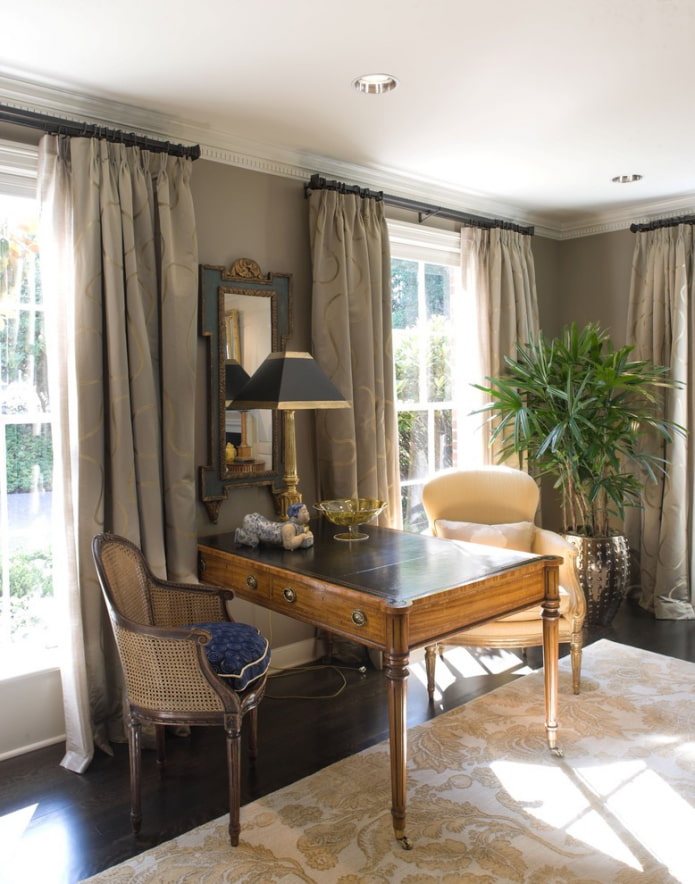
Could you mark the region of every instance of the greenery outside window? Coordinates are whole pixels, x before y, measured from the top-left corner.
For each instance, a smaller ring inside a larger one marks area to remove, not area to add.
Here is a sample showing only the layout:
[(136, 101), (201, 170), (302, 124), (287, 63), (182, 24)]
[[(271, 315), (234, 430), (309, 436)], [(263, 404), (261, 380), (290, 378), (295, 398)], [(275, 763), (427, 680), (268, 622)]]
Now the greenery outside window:
[(482, 460), (476, 449), (470, 414), (478, 405), (478, 394), (470, 385), (479, 381), (478, 370), (479, 358), (473, 306), (460, 281), (460, 240), (457, 234), (422, 229), (415, 226), (389, 222), (392, 259), (392, 311), (403, 525), (406, 530), (419, 532), (428, 528), (421, 502), (421, 487), (430, 475), (465, 464), (479, 464)]
[(37, 236), (37, 208), (35, 199), (22, 196), (0, 176), (0, 678), (7, 677), (56, 665), (57, 638), (53, 591), (51, 552), (51, 498), (52, 464), (51, 420), (46, 367), (44, 314)]

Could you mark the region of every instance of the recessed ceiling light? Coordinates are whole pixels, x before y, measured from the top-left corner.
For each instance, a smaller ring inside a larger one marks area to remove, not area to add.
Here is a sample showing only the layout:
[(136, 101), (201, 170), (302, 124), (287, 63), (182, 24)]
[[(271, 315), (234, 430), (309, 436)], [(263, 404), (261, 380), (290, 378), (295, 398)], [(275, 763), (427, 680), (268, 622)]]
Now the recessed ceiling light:
[(622, 175), (616, 176), (611, 179), (613, 183), (619, 183), (623, 184), (636, 182), (642, 179), (643, 176), (640, 174), (629, 174), (627, 175)]
[(363, 93), (370, 94), (382, 94), (391, 91), (397, 87), (399, 81), (394, 77), (387, 74), (376, 73), (361, 76), (355, 79), (352, 84), (354, 88)]

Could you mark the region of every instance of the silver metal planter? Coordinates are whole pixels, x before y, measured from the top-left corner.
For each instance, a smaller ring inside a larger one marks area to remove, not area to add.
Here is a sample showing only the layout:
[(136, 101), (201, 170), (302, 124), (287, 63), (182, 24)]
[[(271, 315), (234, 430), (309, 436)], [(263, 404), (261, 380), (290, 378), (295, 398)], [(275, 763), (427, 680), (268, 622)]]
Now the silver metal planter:
[(617, 612), (619, 607), (627, 592), (629, 575), (629, 545), (626, 537), (622, 535), (594, 538), (569, 533), (564, 536), (578, 548), (578, 555), (576, 563), (579, 582), (585, 594), (587, 605), (587, 613), (586, 622), (590, 625), (610, 625)]

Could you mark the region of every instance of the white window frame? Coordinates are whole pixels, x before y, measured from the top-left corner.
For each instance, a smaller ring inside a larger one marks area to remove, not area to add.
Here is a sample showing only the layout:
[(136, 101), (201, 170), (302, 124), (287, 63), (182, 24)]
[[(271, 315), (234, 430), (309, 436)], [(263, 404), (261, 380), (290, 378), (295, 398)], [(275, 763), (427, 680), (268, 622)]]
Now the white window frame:
[[(411, 223), (387, 220), (392, 258), (445, 265), (459, 272), (461, 265), (461, 232), (436, 230)], [(467, 300), (463, 282), (461, 282), (461, 298), (452, 303), (452, 319), (457, 329), (457, 351), (470, 352), (477, 344), (477, 321), (471, 321), (473, 312)], [(482, 464), (482, 449), (478, 435), (464, 430), (463, 426), (459, 424), (459, 431), (453, 441), (456, 447), (454, 463)], [(434, 410), (456, 408), (456, 400), (433, 403), (427, 406), (429, 424), (432, 425)], [(403, 486), (415, 486), (422, 483), (424, 479), (401, 480)], [(425, 408), (424, 403), (415, 403), (413, 407), (420, 411)], [(464, 379), (463, 384), (478, 380), (477, 376)], [(432, 463), (432, 452), (428, 452), (428, 463)], [(397, 404), (397, 411), (409, 410), (405, 404), (402, 410)], [(428, 430), (428, 444), (431, 443), (431, 434)], [(476, 424), (481, 423), (477, 419), (469, 419)]]
[(459, 233), (432, 229), (410, 223), (387, 220), (392, 257), (415, 260), (460, 267), (461, 255), (461, 242)]
[[(11, 676), (6, 673), (0, 679), (0, 706), (2, 717), (0, 729), (0, 761), (46, 746), (64, 742), (65, 736), (61, 675), (59, 667), (59, 653), (55, 652), (50, 659), (35, 660), (30, 668)], [(0, 189), (4, 195), (35, 198), (37, 190), (38, 150), (35, 146), (0, 140)]]
[[(37, 190), (38, 148), (30, 145), (24, 145), (0, 139), (0, 194), (4, 197), (16, 197), (36, 200)], [(31, 655), (30, 659), (23, 659), (20, 654), (8, 660), (4, 658), (0, 670), (0, 680), (56, 668), (58, 659), (58, 648)], [(8, 538), (9, 528), (8, 495), (4, 483), (0, 487), (0, 554), (4, 566), (2, 570), (3, 578), (0, 597), (4, 617), (9, 616), (9, 566), (10, 558)], [(6, 476), (7, 464), (5, 445), (5, 429), (7, 425), (24, 424), (52, 424), (51, 412), (27, 412), (15, 415), (0, 415), (0, 470)]]
[(37, 191), (38, 159), (38, 147), (30, 145), (23, 145), (18, 143), (0, 139), (0, 191), (5, 195), (35, 198)]

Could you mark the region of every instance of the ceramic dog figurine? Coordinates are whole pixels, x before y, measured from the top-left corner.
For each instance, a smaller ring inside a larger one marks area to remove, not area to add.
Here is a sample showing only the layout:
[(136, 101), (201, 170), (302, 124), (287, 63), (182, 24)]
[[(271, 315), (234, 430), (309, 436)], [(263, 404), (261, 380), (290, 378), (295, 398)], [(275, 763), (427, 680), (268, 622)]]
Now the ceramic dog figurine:
[(310, 518), (309, 512), (305, 504), (297, 503), (288, 506), (288, 520), (284, 522), (277, 522), (270, 520), (258, 513), (247, 514), (243, 519), (241, 527), (236, 529), (235, 536), (236, 542), (253, 547), (257, 547), (260, 542), (283, 547), (288, 550), (311, 547), (314, 541), (313, 534), (309, 529), (307, 524)]

